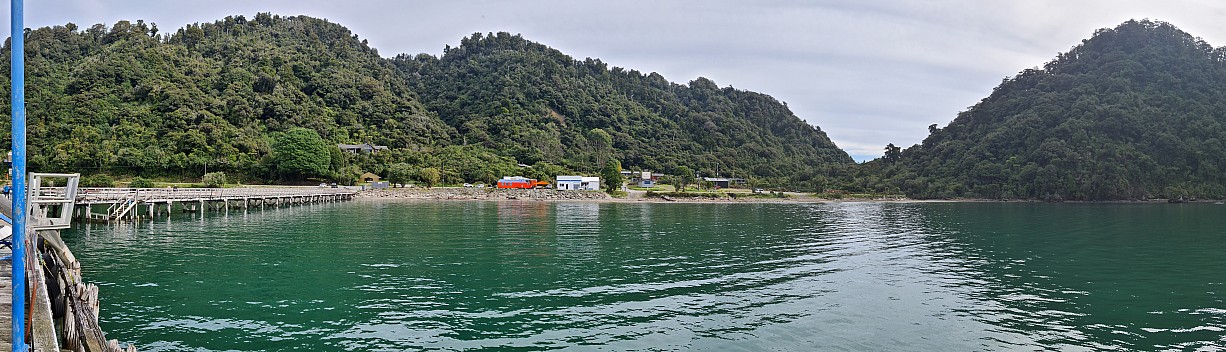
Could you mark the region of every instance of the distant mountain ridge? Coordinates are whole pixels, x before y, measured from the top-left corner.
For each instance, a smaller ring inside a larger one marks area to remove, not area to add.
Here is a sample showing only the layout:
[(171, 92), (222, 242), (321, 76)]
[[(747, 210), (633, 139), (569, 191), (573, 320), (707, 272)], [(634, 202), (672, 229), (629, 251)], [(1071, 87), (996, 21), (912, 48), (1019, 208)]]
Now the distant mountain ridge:
[(912, 196), (923, 198), (966, 197), (1065, 200), (1115, 200), (1192, 197), (1226, 198), (1226, 97), (1226, 48), (1215, 48), (1167, 23), (1134, 19), (1111, 29), (1098, 30), (1092, 37), (1038, 69), (1028, 69), (1002, 83), (988, 96), (943, 128), (932, 127), (924, 143), (902, 150), (895, 150), (864, 167), (863, 173), (872, 175), (871, 188), (900, 190)]
[[(819, 129), (805, 123), (778, 101), (764, 94), (719, 87), (703, 77), (684, 85), (672, 84), (659, 75), (608, 67), (598, 60), (577, 61), (555, 50), (506, 33), (470, 36), (438, 58), (423, 54), (385, 59), (345, 27), (322, 19), (261, 13), (250, 19), (234, 15), (212, 23), (188, 25), (172, 33), (160, 33), (155, 25), (122, 20), (109, 28), (99, 25), (81, 29), (72, 24), (31, 30), (27, 38), (28, 106), (32, 120), (30, 131), (31, 169), (129, 175), (194, 175), (205, 169), (234, 172), (256, 180), (272, 178), (269, 155), (274, 137), (294, 126), (311, 128), (331, 144), (368, 142), (391, 147), (393, 152), (377, 157), (333, 156), (332, 177), (342, 177), (356, 167), (380, 173), (393, 163), (437, 164), (440, 151), (479, 159), (505, 173), (517, 163), (547, 163), (576, 172), (594, 172), (604, 159), (617, 158), (629, 167), (674, 172), (683, 165), (705, 174), (741, 177), (781, 186), (818, 188), (826, 182), (824, 168), (844, 168), (853, 161)], [(461, 170), (443, 174), (455, 180), (475, 178), (476, 170)], [(599, 149), (597, 128), (608, 135), (611, 150), (605, 155)]]

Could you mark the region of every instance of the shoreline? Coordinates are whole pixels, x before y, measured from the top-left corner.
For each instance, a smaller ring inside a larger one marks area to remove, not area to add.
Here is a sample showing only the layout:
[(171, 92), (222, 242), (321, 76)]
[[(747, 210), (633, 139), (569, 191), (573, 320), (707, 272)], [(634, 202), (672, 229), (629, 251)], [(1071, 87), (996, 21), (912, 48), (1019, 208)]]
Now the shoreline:
[[(1013, 200), (961, 198), (957, 199), (917, 199), (892, 197), (888, 198), (859, 198), (833, 199), (821, 198), (801, 193), (788, 193), (788, 198), (743, 197), (733, 198), (728, 197), (718, 198), (697, 197), (668, 199), (645, 196), (646, 191), (629, 191), (628, 197), (616, 198), (601, 191), (561, 191), (550, 189), (513, 189), (479, 188), (437, 187), (433, 188), (400, 188), (360, 191), (354, 196), (354, 200), (371, 201), (514, 201), (550, 202), (644, 203), (711, 204), (795, 203), (812, 204), (837, 203), (865, 203), (869, 202), (892, 203), (1002, 203), (1093, 204), (1182, 204), (1169, 202), (1165, 199), (1143, 200), (1092, 201), (1063, 201), (1057, 202), (1019, 199)], [(1223, 200), (1197, 200), (1184, 202), (1190, 204), (1221, 204)]]
[(646, 191), (630, 191), (626, 197), (619, 198), (610, 196), (602, 191), (561, 191), (550, 189), (513, 189), (479, 188), (437, 187), (433, 188), (400, 188), (359, 191), (353, 199), (364, 201), (522, 201), (543, 202), (587, 202), (610, 203), (675, 203), (679, 204), (792, 203), (818, 204), (825, 203), (856, 202), (926, 203), (957, 202), (956, 200), (920, 200), (900, 198), (854, 199), (828, 199), (811, 196), (801, 193), (789, 193), (787, 198), (746, 197), (733, 198), (729, 197), (713, 198), (703, 197), (666, 199), (657, 197), (646, 197)]

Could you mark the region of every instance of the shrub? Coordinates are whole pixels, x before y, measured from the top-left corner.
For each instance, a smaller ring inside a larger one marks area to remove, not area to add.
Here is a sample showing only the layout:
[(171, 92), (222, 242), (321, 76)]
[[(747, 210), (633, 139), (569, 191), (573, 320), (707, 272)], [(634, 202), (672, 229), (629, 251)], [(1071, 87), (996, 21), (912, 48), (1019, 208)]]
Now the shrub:
[(223, 186), (226, 182), (226, 176), (224, 172), (212, 172), (204, 174), (202, 182), (205, 188), (219, 188)]
[(713, 199), (729, 197), (735, 198), (734, 194), (729, 194), (717, 192), (664, 192), (648, 191), (645, 197), (659, 197), (682, 198), (708, 198)]
[(80, 186), (87, 187), (114, 187), (114, 181), (109, 175), (103, 174), (90, 175), (92, 176), (85, 177), (80, 180)]
[(133, 178), (129, 184), (129, 188), (153, 188), (154, 184), (152, 180), (147, 179), (138, 176)]

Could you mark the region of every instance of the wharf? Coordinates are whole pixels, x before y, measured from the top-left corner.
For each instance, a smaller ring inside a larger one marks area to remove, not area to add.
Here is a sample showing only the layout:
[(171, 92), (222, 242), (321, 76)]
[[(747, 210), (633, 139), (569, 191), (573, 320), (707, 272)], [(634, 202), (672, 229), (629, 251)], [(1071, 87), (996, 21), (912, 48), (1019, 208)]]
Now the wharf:
[(219, 210), (224, 209), (275, 206), (349, 200), (358, 192), (348, 188), (302, 187), (242, 187), (240, 188), (78, 188), (75, 198), (76, 210), (75, 218), (86, 220), (104, 221), (145, 218), (153, 218), (162, 214), (169, 216), (175, 208), (187, 212), (196, 212), (208, 209)]

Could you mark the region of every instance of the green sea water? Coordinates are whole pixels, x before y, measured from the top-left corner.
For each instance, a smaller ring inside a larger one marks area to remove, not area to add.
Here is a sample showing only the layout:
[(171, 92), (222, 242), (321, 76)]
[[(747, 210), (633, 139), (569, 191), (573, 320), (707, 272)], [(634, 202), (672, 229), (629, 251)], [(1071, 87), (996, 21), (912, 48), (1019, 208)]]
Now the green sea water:
[(77, 226), (63, 235), (83, 265), (84, 278), (101, 286), (101, 323), (109, 338), (135, 344), (143, 351), (404, 351), (427, 350), (799, 351), (820, 350), (907, 351), (1034, 350), (1221, 350), (1226, 348), (1226, 206), (1207, 204), (858, 203), (824, 204), (666, 204), (498, 202), (389, 202), (355, 201), (245, 212), (187, 214), (133, 224)]

